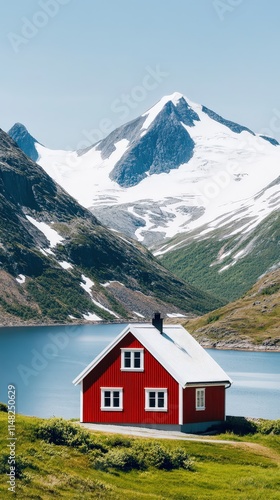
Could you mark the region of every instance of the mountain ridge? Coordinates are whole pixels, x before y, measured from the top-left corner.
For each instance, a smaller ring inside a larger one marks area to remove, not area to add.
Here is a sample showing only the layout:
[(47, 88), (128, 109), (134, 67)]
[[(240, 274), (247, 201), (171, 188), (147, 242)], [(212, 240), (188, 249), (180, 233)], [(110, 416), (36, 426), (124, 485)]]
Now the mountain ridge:
[[(187, 102), (182, 94), (176, 93), (162, 99), (145, 113), (132, 121), (119, 127), (98, 143), (82, 151), (74, 152), (53, 151), (41, 146), (37, 143), (36, 148), (39, 155), (39, 164), (60, 184), (85, 207), (102, 216), (100, 208), (114, 207), (118, 212), (129, 212), (131, 217), (136, 217), (132, 210), (135, 204), (147, 200), (167, 215), (158, 231), (153, 222), (153, 215), (146, 211), (139, 218), (144, 222), (140, 231), (136, 219), (133, 237), (145, 243), (146, 233), (153, 233), (156, 247), (159, 233), (163, 242), (185, 230), (191, 230), (205, 222), (211, 223), (219, 211), (220, 216), (226, 209), (231, 210), (228, 196), (219, 203), (215, 198), (215, 188), (219, 196), (229, 186), (232, 193), (232, 204), (242, 208), (242, 198), (239, 194), (240, 187), (245, 186), (248, 191), (248, 196), (255, 196), (260, 189), (266, 189), (275, 180), (280, 153), (280, 149), (276, 140), (262, 136), (258, 136), (248, 128), (225, 119), (205, 106)], [(192, 219), (191, 209), (200, 208), (205, 218)], [(259, 182), (253, 177), (258, 169), (263, 169), (263, 181)], [(262, 167), (266, 160), (274, 164), (265, 171)], [(111, 226), (114, 230), (114, 219), (111, 217)], [(238, 164), (231, 166), (235, 158)]]
[(38, 161), (45, 171), (94, 214), (104, 225), (140, 242), (150, 249), (157, 258), (174, 273), (184, 279), (189, 278), (193, 284), (215, 295), (232, 300), (250, 288), (259, 275), (256, 263), (260, 260), (262, 273), (279, 262), (279, 246), (278, 213), (280, 206), (280, 190), (279, 175), (280, 153), (279, 143), (275, 139), (257, 134), (249, 128), (224, 118), (205, 106), (193, 102), (178, 92), (164, 97), (141, 116), (119, 127), (102, 140), (83, 151), (73, 152), (53, 151), (37, 144)]
[(148, 250), (122, 236), (103, 227), (93, 214), (81, 206), (39, 166), (28, 158), (7, 134), (0, 130), (0, 258), (2, 286), (0, 309), (3, 324), (14, 316), (26, 321), (45, 322), (62, 322), (74, 320), (111, 320), (122, 318), (150, 317), (154, 309), (161, 309), (164, 314), (181, 314), (211, 309), (216, 300), (177, 278), (159, 264)]

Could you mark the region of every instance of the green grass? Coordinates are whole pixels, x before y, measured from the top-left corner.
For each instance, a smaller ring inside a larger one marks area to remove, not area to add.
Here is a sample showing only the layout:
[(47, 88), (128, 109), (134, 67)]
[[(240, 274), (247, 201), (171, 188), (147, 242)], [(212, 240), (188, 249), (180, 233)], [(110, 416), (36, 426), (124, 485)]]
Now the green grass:
[[(155, 443), (172, 451), (179, 447), (186, 451), (193, 459), (193, 470), (176, 469), (171, 471), (159, 470), (154, 467), (126, 472), (112, 468), (108, 470), (96, 470), (93, 466), (95, 449), (88, 451), (78, 440), (78, 447), (73, 446), (73, 435), (67, 445), (57, 445), (38, 438), (38, 430), (42, 425), (50, 422), (36, 418), (17, 415), (16, 425), (17, 439), (17, 456), (21, 466), (21, 476), (17, 480), (17, 493), (16, 498), (25, 499), (47, 500), (52, 498), (77, 500), (84, 499), (133, 500), (137, 499), (205, 500), (275, 500), (280, 499), (280, 472), (279, 468), (280, 452), (280, 437), (275, 435), (261, 435), (257, 434), (238, 438), (232, 434), (224, 434), (223, 439), (241, 441), (237, 445), (196, 442), (131, 438), (100, 433), (89, 433), (95, 443), (109, 450), (126, 450), (133, 446), (144, 446), (153, 447)], [(6, 454), (7, 434), (7, 413), (0, 411), (0, 467), (2, 457)], [(0, 499), (13, 498), (7, 492), (6, 476), (3, 472), (0, 476)], [(257, 449), (249, 448), (243, 441), (258, 445)], [(80, 439), (87, 441), (88, 437), (84, 436)]]
[(221, 342), (227, 343), (228, 346), (232, 346), (232, 342), (236, 343), (244, 339), (252, 345), (266, 345), (265, 342), (279, 347), (279, 328), (280, 306), (280, 270), (276, 269), (262, 277), (247, 294), (240, 299), (212, 312), (212, 313), (187, 321), (184, 326), (195, 336), (198, 341), (208, 338), (210, 342), (216, 343)]
[(263, 289), (261, 293), (264, 295), (273, 295), (280, 290), (280, 283), (276, 283), (268, 287)]

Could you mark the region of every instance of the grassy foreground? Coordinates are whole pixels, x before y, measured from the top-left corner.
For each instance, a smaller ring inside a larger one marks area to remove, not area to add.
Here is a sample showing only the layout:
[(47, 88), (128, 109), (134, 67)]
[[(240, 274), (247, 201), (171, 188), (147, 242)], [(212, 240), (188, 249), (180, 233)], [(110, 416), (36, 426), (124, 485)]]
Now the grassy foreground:
[[(217, 437), (235, 441), (234, 445), (230, 443), (218, 444), (213, 437), (213, 443), (132, 438), (101, 433), (89, 433), (85, 431), (72, 434), (70, 422), (60, 421), (62, 426), (68, 431), (66, 442), (61, 433), (50, 433), (50, 420), (46, 420), (18, 415), (16, 419), (16, 457), (19, 464), (18, 475), (16, 482), (16, 494), (9, 493), (5, 468), (7, 449), (7, 413), (0, 411), (0, 499), (12, 498), (46, 500), (51, 498), (76, 500), (85, 499), (132, 500), (136, 499), (207, 500), (214, 499), (233, 500), (273, 500), (280, 499), (280, 435), (262, 435), (258, 433), (244, 437), (228, 434)], [(123, 456), (133, 449), (160, 450), (165, 449), (170, 456), (178, 455), (178, 447), (181, 454), (187, 453), (191, 466), (164, 470), (145, 462), (146, 456), (142, 457), (143, 464), (139, 469), (129, 468), (124, 472), (117, 460), (123, 451)], [(114, 466), (104, 467), (100, 456), (114, 457)], [(53, 441), (65, 443), (55, 445)]]

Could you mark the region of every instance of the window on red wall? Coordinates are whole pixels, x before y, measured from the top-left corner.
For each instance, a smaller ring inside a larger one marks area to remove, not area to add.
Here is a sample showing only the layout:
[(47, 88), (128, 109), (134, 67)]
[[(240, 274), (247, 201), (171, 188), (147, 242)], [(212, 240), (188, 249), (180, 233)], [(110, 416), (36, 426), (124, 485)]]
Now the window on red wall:
[(144, 371), (144, 350), (143, 348), (133, 349), (132, 349), (125, 348), (121, 349), (121, 370), (124, 371)]
[(167, 388), (145, 388), (145, 411), (167, 411), (168, 402), (167, 399)]
[(123, 409), (123, 388), (108, 388), (102, 387), (101, 390), (101, 410), (104, 411), (122, 411)]
[(196, 410), (205, 410), (205, 388), (197, 388), (196, 391)]

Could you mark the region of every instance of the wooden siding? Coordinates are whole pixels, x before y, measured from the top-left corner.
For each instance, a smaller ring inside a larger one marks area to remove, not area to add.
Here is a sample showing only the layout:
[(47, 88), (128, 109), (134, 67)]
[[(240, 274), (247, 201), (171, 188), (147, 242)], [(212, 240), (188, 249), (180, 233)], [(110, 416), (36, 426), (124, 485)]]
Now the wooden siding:
[[(83, 422), (108, 423), (147, 424), (179, 424), (178, 392), (178, 384), (172, 377), (144, 347), (144, 372), (133, 372), (121, 371), (121, 348), (131, 347), (132, 348), (143, 348), (141, 344), (130, 332), (105, 357), (85, 378), (83, 382), (83, 393), (84, 397), (83, 412)], [(163, 412), (145, 411), (145, 388), (168, 388), (168, 408), (167, 412)], [(100, 411), (101, 399), (101, 394), (100, 387), (123, 387), (123, 411)]]
[(196, 410), (196, 388), (194, 387), (185, 388), (183, 391), (183, 423), (185, 424), (190, 423), (215, 421), (224, 420), (225, 416), (225, 386), (209, 386), (205, 385), (205, 410)]

